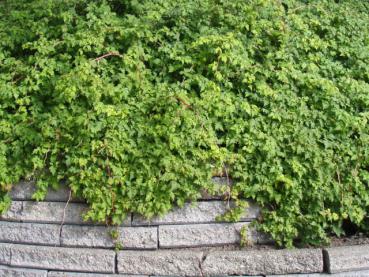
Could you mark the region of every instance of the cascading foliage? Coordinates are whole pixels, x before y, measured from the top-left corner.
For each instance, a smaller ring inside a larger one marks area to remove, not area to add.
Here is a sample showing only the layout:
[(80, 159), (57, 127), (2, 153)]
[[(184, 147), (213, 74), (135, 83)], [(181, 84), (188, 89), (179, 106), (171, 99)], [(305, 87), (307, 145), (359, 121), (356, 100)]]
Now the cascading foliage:
[[(342, 235), (347, 223), (362, 232), (369, 232), (369, 7), (367, 1), (299, 0), (68, 0), (2, 0), (0, 4), (0, 175), (1, 193), (0, 210), (4, 211), (10, 204), (8, 191), (23, 178), (36, 180), (38, 189), (34, 196), (37, 201), (43, 199), (49, 187), (56, 187), (65, 180), (75, 195), (85, 198), (91, 208), (85, 217), (118, 225), (130, 211), (149, 217), (169, 211), (172, 207), (197, 198), (203, 189), (212, 191), (211, 176), (224, 172), (235, 181), (230, 194), (233, 199), (252, 198), (264, 208), (258, 227), (269, 234), (281, 245), (289, 247), (296, 243), (323, 244), (331, 234)], [(239, 209), (230, 218), (237, 218)]]

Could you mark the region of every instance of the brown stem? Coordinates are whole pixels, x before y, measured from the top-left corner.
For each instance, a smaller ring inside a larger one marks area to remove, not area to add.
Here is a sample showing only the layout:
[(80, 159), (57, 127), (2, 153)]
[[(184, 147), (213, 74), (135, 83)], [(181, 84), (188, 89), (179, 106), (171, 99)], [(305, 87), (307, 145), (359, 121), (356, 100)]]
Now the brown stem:
[[(71, 201), (72, 195), (72, 191), (70, 188), (69, 192), (69, 196), (65, 206), (63, 210), (63, 215), (62, 220), (60, 225), (59, 234), (61, 237), (62, 229), (63, 225), (64, 225), (66, 213), (66, 210), (70, 201)], [(57, 246), (56, 244), (55, 246)]]
[(110, 52), (94, 59), (94, 61), (100, 62), (99, 61), (110, 56), (114, 56), (123, 57), (122, 55), (117, 52)]
[(193, 109), (193, 107), (181, 98), (179, 96), (175, 96), (175, 100), (176, 99), (179, 101), (188, 108), (191, 109)]

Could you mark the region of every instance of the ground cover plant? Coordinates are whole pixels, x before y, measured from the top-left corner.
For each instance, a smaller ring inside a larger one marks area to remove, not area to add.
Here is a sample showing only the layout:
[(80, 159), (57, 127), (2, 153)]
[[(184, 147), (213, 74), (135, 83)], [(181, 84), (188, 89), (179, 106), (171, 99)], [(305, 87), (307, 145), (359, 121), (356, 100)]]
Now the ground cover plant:
[[(174, 206), (197, 198), (203, 189), (213, 191), (211, 176), (220, 175), (231, 177), (234, 184), (229, 196), (242, 206), (241, 198), (252, 198), (264, 209), (257, 226), (272, 236), (278, 244), (289, 247), (297, 243), (310, 244), (325, 243), (331, 234), (343, 235), (348, 226), (365, 233), (369, 231), (369, 5), (366, 1), (300, 0), (101, 0), (94, 1), (79, 0), (2, 0), (0, 4), (0, 157), (1, 211), (6, 210), (10, 202), (8, 191), (23, 178), (36, 180), (38, 190), (33, 197), (41, 201), (49, 187), (56, 187), (65, 180), (74, 194), (84, 198), (91, 208), (85, 217), (118, 225), (130, 211), (149, 217), (166, 213)], [(231, 220), (240, 215), (240, 208), (225, 216)]]

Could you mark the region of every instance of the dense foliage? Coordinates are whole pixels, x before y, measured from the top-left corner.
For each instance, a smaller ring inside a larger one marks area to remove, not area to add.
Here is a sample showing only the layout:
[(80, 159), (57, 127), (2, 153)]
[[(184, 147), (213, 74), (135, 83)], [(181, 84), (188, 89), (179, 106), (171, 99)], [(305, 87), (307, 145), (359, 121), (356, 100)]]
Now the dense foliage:
[[(313, 244), (325, 242), (330, 234), (342, 235), (347, 224), (364, 232), (369, 232), (369, 7), (367, 1), (299, 0), (103, 0), (94, 1), (81, 0), (2, 0), (0, 4), (0, 157), (1, 211), (11, 202), (6, 192), (23, 177), (37, 180), (36, 200), (42, 199), (50, 186), (55, 187), (63, 180), (67, 182), (75, 195), (84, 197), (91, 206), (86, 218), (118, 224), (130, 211), (149, 217), (167, 212), (172, 207), (197, 198), (202, 190), (213, 190), (210, 180), (216, 174), (228, 175), (234, 180), (231, 198), (245, 197), (255, 199), (264, 209), (258, 227), (269, 234), (281, 245), (290, 246), (297, 242)], [(239, 213), (232, 213), (228, 218), (235, 218)]]

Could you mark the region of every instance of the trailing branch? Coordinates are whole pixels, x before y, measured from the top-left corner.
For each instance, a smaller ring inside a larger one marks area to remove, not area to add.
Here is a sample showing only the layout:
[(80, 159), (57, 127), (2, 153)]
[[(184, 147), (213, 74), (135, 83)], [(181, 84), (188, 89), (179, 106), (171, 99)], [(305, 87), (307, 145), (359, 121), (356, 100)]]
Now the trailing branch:
[(106, 58), (110, 56), (117, 56), (122, 58), (124, 56), (117, 52), (110, 52), (94, 59), (93, 61), (95, 61), (99, 62), (101, 60)]

